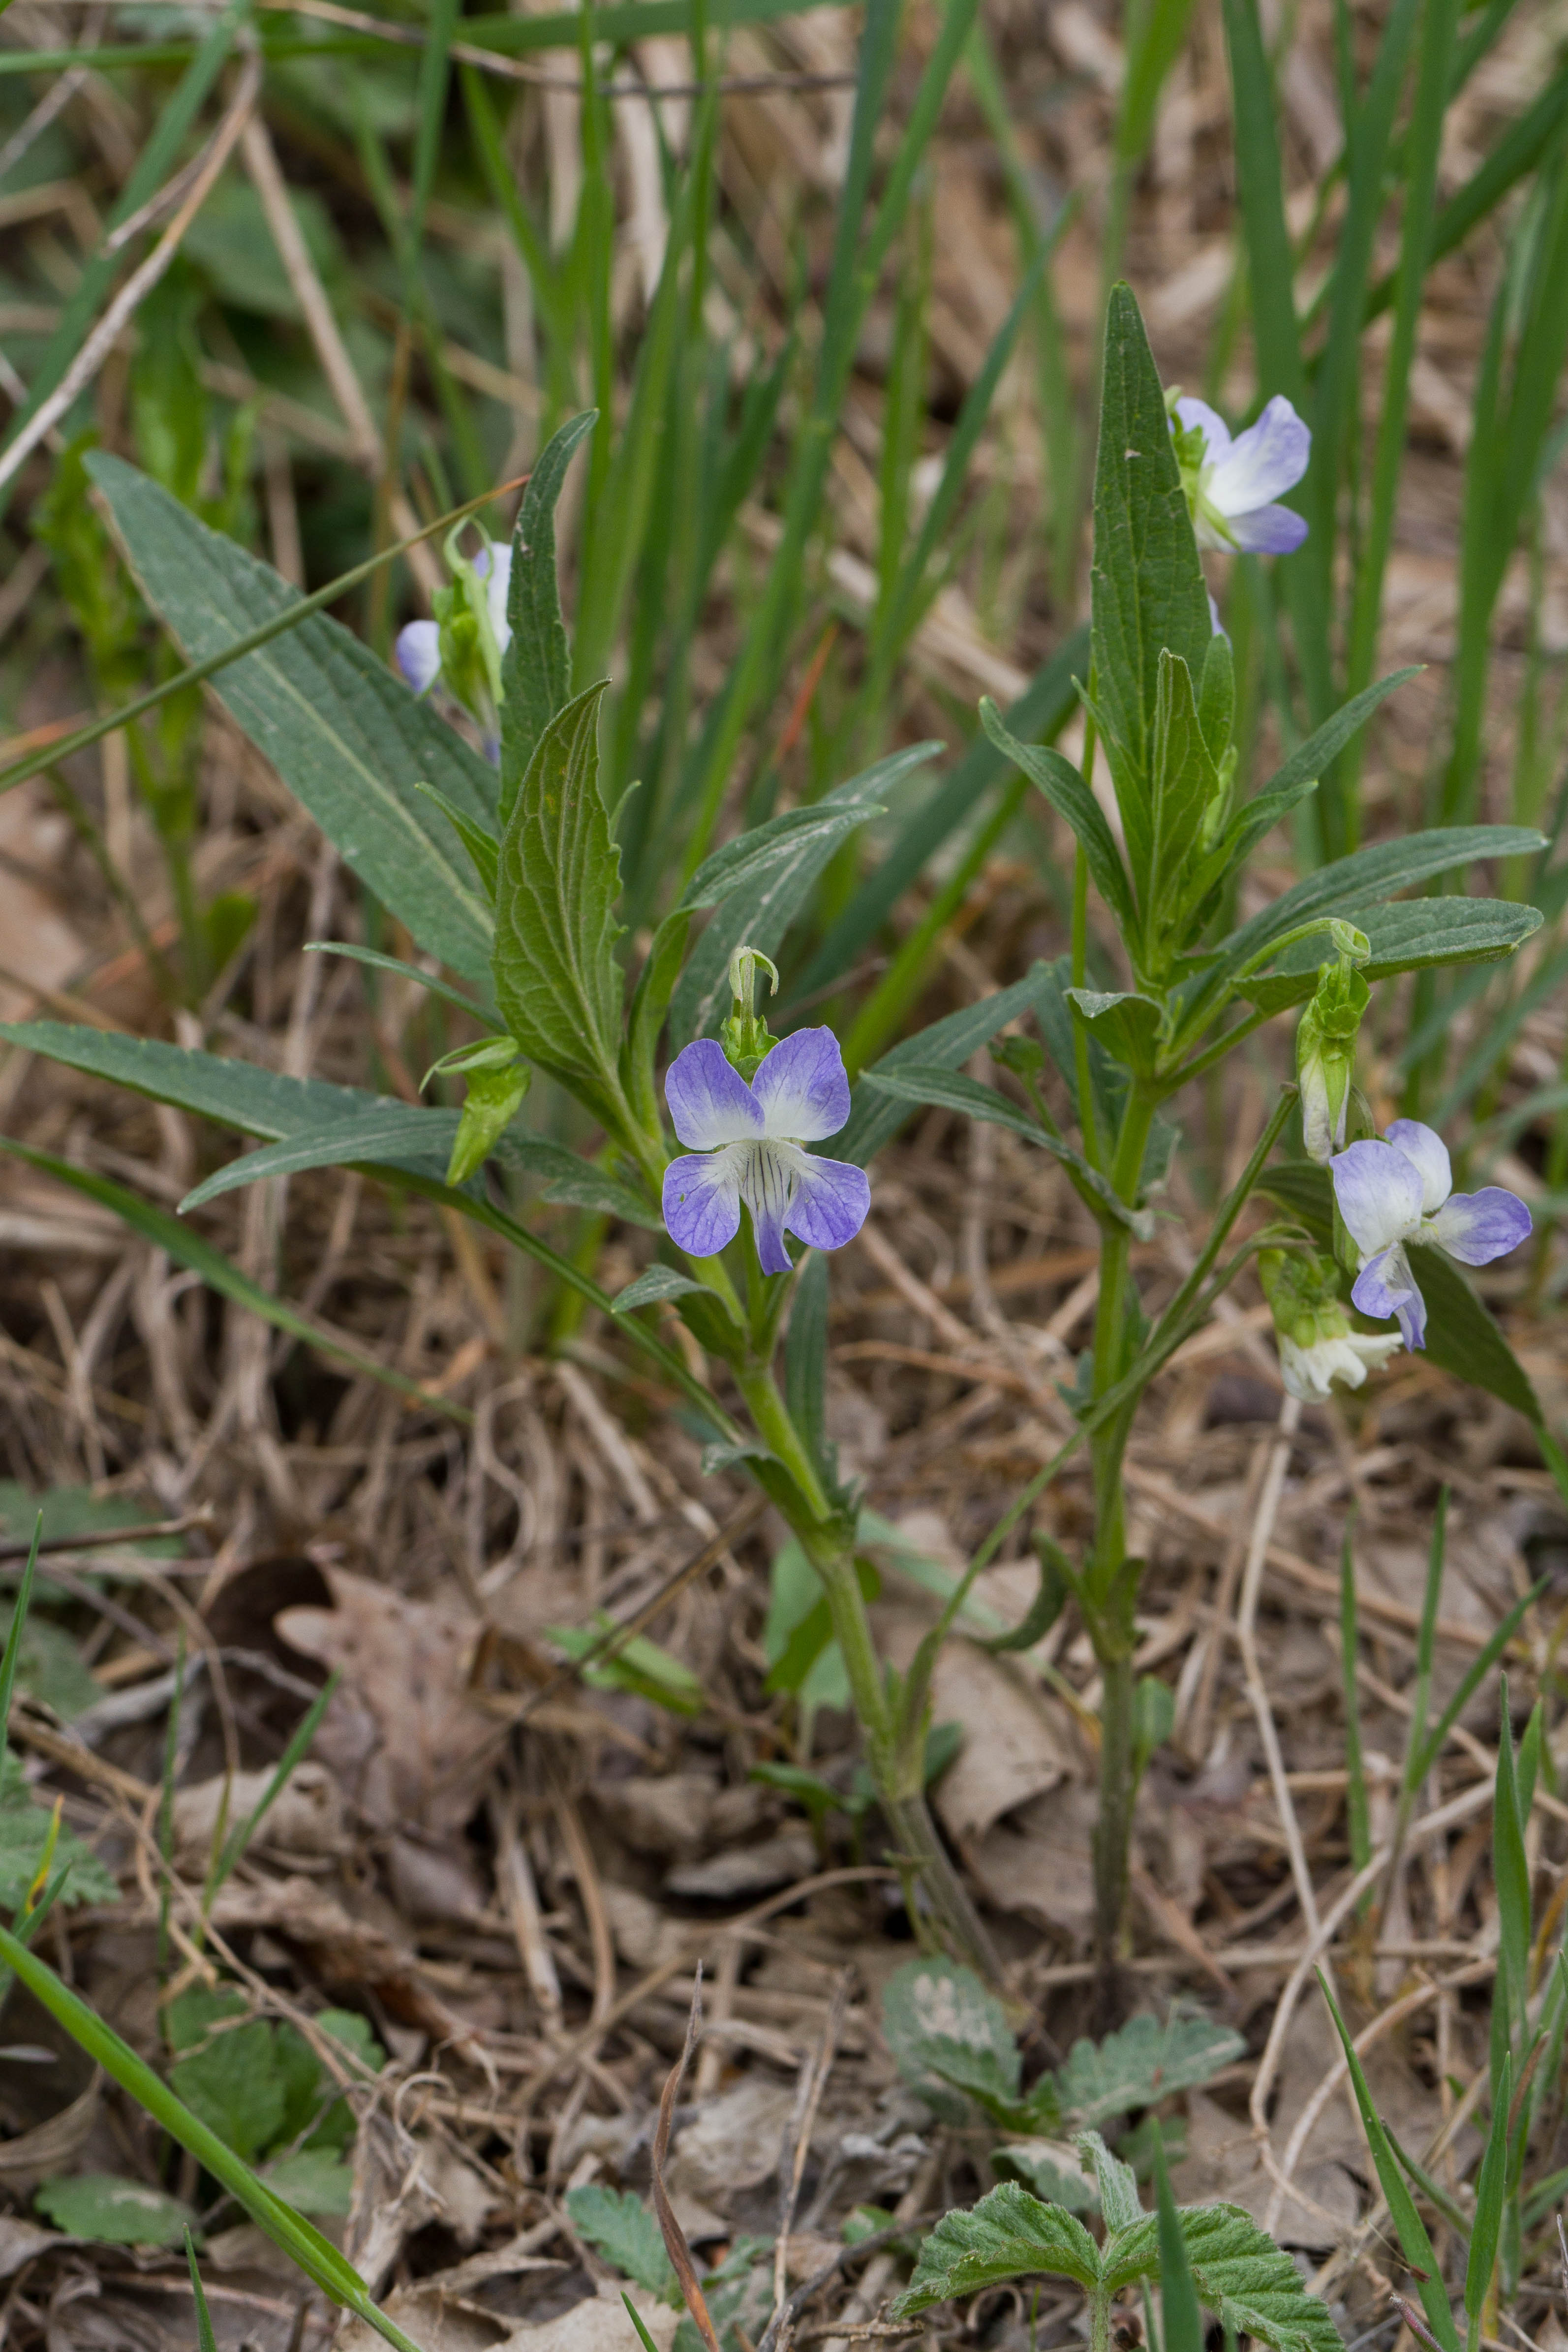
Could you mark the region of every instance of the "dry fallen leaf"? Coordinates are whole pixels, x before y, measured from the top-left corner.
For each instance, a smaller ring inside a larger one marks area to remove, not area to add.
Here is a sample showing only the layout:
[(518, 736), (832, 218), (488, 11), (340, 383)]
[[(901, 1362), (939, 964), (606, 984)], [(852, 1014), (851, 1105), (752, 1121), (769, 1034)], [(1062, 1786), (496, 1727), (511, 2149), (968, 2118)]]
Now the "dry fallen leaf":
[(460, 1830), (477, 1801), (493, 1748), (494, 1724), (468, 1690), (468, 1671), (478, 1631), (472, 1619), (431, 1603), (417, 1601), (344, 1570), (327, 1570), (335, 1605), (330, 1611), (295, 1606), (279, 1613), (277, 1629), (292, 1648), (342, 1674), (343, 1679), (317, 1735), (314, 1752), (340, 1780), (351, 1801), (378, 1827), (409, 1822), (434, 1833)]

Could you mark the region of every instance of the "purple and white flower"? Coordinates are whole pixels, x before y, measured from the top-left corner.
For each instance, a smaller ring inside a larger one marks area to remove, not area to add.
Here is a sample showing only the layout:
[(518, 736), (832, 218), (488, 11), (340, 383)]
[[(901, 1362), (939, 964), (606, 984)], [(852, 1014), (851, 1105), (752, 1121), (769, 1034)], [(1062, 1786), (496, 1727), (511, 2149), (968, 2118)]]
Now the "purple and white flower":
[(1276, 1333), (1281, 1372), (1287, 1391), (1302, 1402), (1327, 1403), (1335, 1383), (1354, 1391), (1365, 1383), (1369, 1370), (1380, 1370), (1402, 1345), (1399, 1334), (1363, 1334), (1350, 1329), (1347, 1318), (1341, 1317), (1343, 1329), (1310, 1339), (1305, 1345), (1288, 1332)]
[(1199, 547), (1273, 554), (1290, 553), (1305, 541), (1308, 526), (1303, 518), (1274, 501), (1301, 479), (1311, 457), (1311, 431), (1284, 395), (1274, 395), (1252, 425), (1234, 438), (1221, 417), (1202, 400), (1180, 396), (1174, 401), (1175, 414), (1186, 431), (1200, 433), (1205, 449), (1194, 479), (1185, 461), (1183, 470)]
[[(486, 542), (474, 558), (470, 568), (476, 580), (484, 583), (483, 604), (497, 662), (510, 640), (507, 608), (512, 552), (509, 545)], [(420, 620), (407, 624), (399, 633), (394, 644), (394, 659), (402, 677), (413, 692), (422, 698), (431, 690), (442, 674), (441, 625), (438, 620)]]
[(677, 1135), (689, 1152), (671, 1161), (664, 1179), (663, 1209), (670, 1236), (692, 1257), (706, 1257), (725, 1248), (738, 1230), (742, 1201), (751, 1213), (762, 1269), (768, 1275), (789, 1273), (792, 1265), (783, 1237), (788, 1230), (811, 1247), (833, 1250), (854, 1238), (869, 1212), (867, 1176), (860, 1167), (814, 1155), (802, 1147), (837, 1133), (850, 1117), (850, 1089), (838, 1041), (827, 1026), (798, 1030), (770, 1049), (747, 1084), (713, 1038), (695, 1041), (678, 1054), (665, 1078), (666, 1098)]
[(1408, 1262), (1406, 1244), (1412, 1240), (1435, 1244), (1463, 1265), (1482, 1266), (1509, 1253), (1531, 1233), (1531, 1219), (1525, 1202), (1500, 1187), (1488, 1187), (1471, 1195), (1453, 1195), (1449, 1155), (1438, 1134), (1420, 1122), (1402, 1118), (1392, 1123), (1382, 1139), (1356, 1141), (1332, 1160), (1332, 1176), (1340, 1216), (1357, 1249), (1360, 1269), (1352, 1295), (1355, 1307), (1371, 1318), (1396, 1317), (1407, 1348), (1421, 1349), (1425, 1345), (1426, 1307)]

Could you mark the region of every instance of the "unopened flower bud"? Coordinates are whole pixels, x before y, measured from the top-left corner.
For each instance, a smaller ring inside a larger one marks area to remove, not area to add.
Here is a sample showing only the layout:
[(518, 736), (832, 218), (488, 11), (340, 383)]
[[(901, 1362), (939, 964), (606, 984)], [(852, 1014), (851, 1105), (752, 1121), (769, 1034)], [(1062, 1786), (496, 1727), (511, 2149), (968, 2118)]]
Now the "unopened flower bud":
[(769, 993), (776, 993), (779, 983), (777, 968), (767, 955), (745, 943), (735, 950), (730, 961), (729, 977), (732, 997), (732, 1013), (721, 1027), (719, 1036), (724, 1054), (741, 1076), (749, 1083), (760, 1063), (778, 1042), (768, 1029), (765, 1019), (755, 1012), (755, 993), (758, 969), (768, 975)]
[(1354, 1082), (1357, 1032), (1371, 994), (1367, 984), (1353, 963), (1342, 957), (1340, 962), (1323, 967), (1316, 990), (1302, 1013), (1296, 1038), (1297, 1070), (1305, 1149), (1310, 1159), (1325, 1165), (1347, 1142), (1347, 1121)]

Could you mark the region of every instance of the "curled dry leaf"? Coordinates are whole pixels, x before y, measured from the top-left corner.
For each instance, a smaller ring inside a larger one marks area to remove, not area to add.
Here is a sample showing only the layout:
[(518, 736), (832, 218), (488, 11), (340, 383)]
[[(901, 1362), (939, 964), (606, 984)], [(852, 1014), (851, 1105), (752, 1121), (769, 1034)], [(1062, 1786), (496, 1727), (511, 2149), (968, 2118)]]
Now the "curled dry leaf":
[(477, 1632), (472, 1619), (429, 1602), (418, 1601), (347, 1570), (327, 1571), (335, 1606), (329, 1611), (294, 1606), (279, 1614), (277, 1629), (294, 1649), (340, 1673), (343, 1678), (317, 1735), (314, 1752), (340, 1780), (349, 1798), (372, 1823), (388, 1829), (402, 1820), (436, 1834), (459, 1830), (476, 1803), (494, 1749), (494, 1723), (469, 1691), (468, 1677)]

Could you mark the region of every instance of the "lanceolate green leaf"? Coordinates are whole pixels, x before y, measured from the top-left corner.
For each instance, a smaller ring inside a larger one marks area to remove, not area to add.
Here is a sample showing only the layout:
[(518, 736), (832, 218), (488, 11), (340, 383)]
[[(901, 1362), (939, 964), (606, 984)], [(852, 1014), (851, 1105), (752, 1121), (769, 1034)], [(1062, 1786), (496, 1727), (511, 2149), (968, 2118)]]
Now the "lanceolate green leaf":
[(894, 1047), (869, 1070), (855, 1091), (850, 1121), (834, 1142), (834, 1155), (863, 1167), (905, 1121), (913, 1106), (884, 1088), (873, 1087), (865, 1082), (874, 1077), (885, 1078), (914, 1065), (956, 1070), (1012, 1020), (1034, 1010), (1042, 990), (1051, 985), (1051, 967), (1039, 961), (1021, 981), (924, 1029)]
[(1099, 453), (1094, 496), (1095, 529), (1092, 628), (1096, 694), (1124, 755), (1140, 780), (1149, 774), (1152, 752), (1147, 728), (1155, 705), (1160, 657), (1165, 651), (1185, 661), (1192, 676), (1200, 676), (1213, 630), (1207, 593), (1176, 458), (1162, 388), (1135, 302), (1124, 284), (1112, 292), (1106, 327)]
[(1124, 929), (1131, 929), (1136, 918), (1123, 859), (1111, 827), (1080, 770), (1053, 747), (1021, 743), (1009, 730), (990, 697), (985, 697), (979, 705), (981, 722), (989, 740), (1019, 770), (1031, 780), (1067, 823), (1084, 850), (1095, 887)]
[(562, 424), (536, 461), (518, 511), (513, 537), (513, 558), (508, 590), (509, 642), (502, 661), (504, 704), (502, 715), (500, 815), (508, 818), (536, 748), (548, 725), (566, 705), (570, 696), (570, 657), (560, 614), (553, 517), (569, 463), (578, 445), (597, 421), (597, 412), (590, 409)]
[(889, 1068), (884, 1063), (867, 1074), (865, 1082), (874, 1092), (886, 1093), (905, 1103), (933, 1106), (1002, 1126), (1054, 1156), (1074, 1178), (1079, 1189), (1102, 1213), (1129, 1227), (1139, 1239), (1149, 1239), (1154, 1229), (1150, 1218), (1123, 1202), (1107, 1181), (1071, 1144), (1047, 1131), (1029, 1114), (998, 1091), (959, 1071), (936, 1065), (908, 1064)]
[(236, 1158), (192, 1190), (180, 1203), (181, 1213), (188, 1213), (225, 1193), (268, 1178), (292, 1175), (311, 1169), (343, 1165), (382, 1166), (441, 1178), (446, 1170), (461, 1115), (455, 1109), (414, 1107), (392, 1100), (372, 1098), (364, 1109), (317, 1130), (296, 1133)]
[(1041, 2273), (1069, 2277), (1085, 2288), (1096, 2288), (1103, 2276), (1100, 2252), (1081, 2221), (1061, 2209), (1045, 2204), (1017, 2183), (1004, 2182), (967, 2210), (948, 2213), (922, 2244), (911, 2284), (892, 2306), (894, 2317), (910, 2317), (936, 2305), (1016, 2277)]
[(499, 867), (494, 978), (496, 997), (509, 1031), (527, 1056), (616, 1121), (619, 1100), (617, 1065), (622, 1014), (622, 974), (613, 950), (620, 862), (598, 778), (597, 726), (602, 682), (577, 697), (549, 721), (538, 743), (503, 837)]
[[(1372, 953), (1360, 971), (1369, 983), (1405, 971), (1438, 966), (1493, 962), (1509, 957), (1542, 927), (1540, 910), (1508, 901), (1448, 897), (1395, 902), (1385, 906), (1346, 910), (1346, 919), (1365, 933)], [(1280, 971), (1243, 983), (1239, 993), (1272, 1013), (1305, 1001), (1313, 992), (1322, 963), (1333, 961), (1334, 950), (1326, 935), (1285, 951)]]
[(473, 1419), (466, 1409), (423, 1388), (419, 1382), (366, 1355), (335, 1334), (327, 1332), (246, 1276), (180, 1217), (150, 1202), (116, 1181), (0, 1135), (0, 1150), (21, 1160), (111, 1211), (131, 1229), (201, 1277), (212, 1288), (291, 1336), (450, 1419), (467, 1425)]
[[(757, 884), (776, 868), (793, 862), (803, 848), (835, 845), (843, 835), (883, 812), (882, 805), (856, 797), (846, 803), (828, 802), (786, 811), (730, 842), (702, 863), (681, 898), (680, 909), (695, 911), (716, 905), (740, 888)], [(927, 756), (936, 746), (921, 747)]]
[[(670, 1003), (670, 1029), (673, 1042), (681, 1045), (696, 1036), (714, 1034), (729, 1007), (727, 973), (731, 953), (744, 941), (775, 954), (834, 852), (839, 835), (805, 828), (789, 855), (741, 879), (726, 896), (696, 943)], [(831, 791), (814, 808), (821, 816), (853, 810), (857, 821), (881, 806), (896, 785), (931, 758), (934, 746), (923, 743), (897, 751)], [(736, 845), (728, 845), (703, 865), (693, 877), (694, 888), (723, 860)]]
[(1225, 944), (1218, 969), (1232, 972), (1252, 960), (1270, 943), (1306, 920), (1394, 895), (1441, 873), (1484, 859), (1535, 855), (1546, 845), (1542, 835), (1531, 828), (1502, 825), (1438, 828), (1361, 849), (1311, 874), (1247, 923)]
[[(323, 614), (316, 614), (217, 673), (213, 689), (350, 866), (425, 949), (469, 978), (488, 972), (492, 924), (486, 898), (444, 815), (418, 784), (431, 783), (481, 825), (494, 817), (495, 778), (486, 763), (354, 636)], [(206, 527), (154, 481), (109, 454), (95, 451), (87, 460), (147, 598), (192, 660), (204, 659), (300, 600), (275, 572)]]
[(159, 1101), (270, 1141), (361, 1118), (379, 1106), (380, 1098), (362, 1089), (287, 1076), (239, 1060), (78, 1024), (34, 1022), (0, 1024), (0, 1033), (14, 1045)]
[(1437, 1248), (1411, 1244), (1409, 1263), (1427, 1305), (1427, 1359), (1459, 1378), (1495, 1395), (1535, 1423), (1542, 1423), (1542, 1407), (1529, 1378), (1516, 1358), (1499, 1324), (1454, 1263)]

